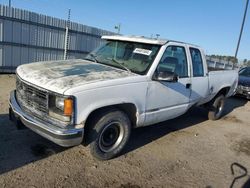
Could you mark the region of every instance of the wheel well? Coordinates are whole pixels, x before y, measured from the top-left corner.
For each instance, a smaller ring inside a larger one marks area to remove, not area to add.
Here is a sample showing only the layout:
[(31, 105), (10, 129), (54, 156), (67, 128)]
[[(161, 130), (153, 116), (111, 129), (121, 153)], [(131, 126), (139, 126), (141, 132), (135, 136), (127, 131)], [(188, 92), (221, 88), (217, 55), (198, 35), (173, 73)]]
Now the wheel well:
[(136, 126), (137, 117), (136, 116), (136, 111), (137, 113), (136, 106), (134, 104), (130, 103), (121, 103), (123, 104), (119, 104), (107, 106), (99, 108), (95, 110), (90, 113), (86, 120), (85, 127), (88, 126), (90, 121), (98, 114), (104, 111), (111, 110), (111, 109), (115, 109), (123, 111), (125, 113), (126, 113), (130, 120), (132, 125), (132, 127)]
[(230, 89), (230, 87), (225, 87), (221, 89), (216, 96), (221, 95), (219, 94), (223, 94), (225, 97), (227, 95)]
[(204, 104), (203, 105), (204, 107), (209, 109), (211, 105), (218, 96), (222, 94), (225, 96), (226, 96), (230, 89), (230, 87), (225, 87), (221, 89), (211, 100)]

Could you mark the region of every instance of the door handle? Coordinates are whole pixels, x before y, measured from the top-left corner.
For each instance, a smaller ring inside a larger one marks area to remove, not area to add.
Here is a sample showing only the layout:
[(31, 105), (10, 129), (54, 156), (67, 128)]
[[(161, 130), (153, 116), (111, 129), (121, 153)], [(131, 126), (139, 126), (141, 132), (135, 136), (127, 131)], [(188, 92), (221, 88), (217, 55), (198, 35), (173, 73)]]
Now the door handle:
[(190, 89), (191, 87), (191, 83), (187, 83), (186, 85), (186, 89)]

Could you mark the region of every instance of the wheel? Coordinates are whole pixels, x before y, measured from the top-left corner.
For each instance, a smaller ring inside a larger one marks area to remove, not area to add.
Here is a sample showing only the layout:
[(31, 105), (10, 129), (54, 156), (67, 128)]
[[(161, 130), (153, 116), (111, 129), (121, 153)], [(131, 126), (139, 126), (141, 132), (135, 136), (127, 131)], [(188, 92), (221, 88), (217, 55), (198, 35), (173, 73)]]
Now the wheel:
[(250, 95), (249, 95), (246, 97), (248, 101), (249, 99), (250, 101)]
[(219, 119), (222, 115), (224, 108), (225, 103), (225, 99), (224, 95), (220, 94), (222, 95), (219, 95), (213, 100), (212, 101), (210, 104), (209, 108), (208, 117), (209, 120), (215, 120)]
[(97, 115), (94, 119), (92, 123), (90, 131), (88, 132), (90, 140), (90, 151), (93, 156), (100, 160), (107, 160), (113, 158), (119, 154), (125, 146), (127, 143), (129, 139), (131, 130), (131, 123), (128, 117), (124, 112), (117, 110), (108, 110), (110, 111), (103, 112)]

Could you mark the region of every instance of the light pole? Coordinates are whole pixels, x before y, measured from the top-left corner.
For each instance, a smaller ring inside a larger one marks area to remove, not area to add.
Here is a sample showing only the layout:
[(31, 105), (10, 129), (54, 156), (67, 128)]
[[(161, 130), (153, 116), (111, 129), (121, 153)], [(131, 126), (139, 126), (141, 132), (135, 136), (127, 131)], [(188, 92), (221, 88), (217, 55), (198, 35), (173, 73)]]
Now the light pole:
[(117, 29), (117, 33), (120, 34), (121, 26), (121, 24), (120, 23), (113, 28)]
[(242, 23), (239, 37), (237, 45), (235, 54), (235, 58), (237, 58), (238, 51), (240, 43), (243, 30), (246, 16), (248, 7), (249, 0), (247, 0), (246, 3), (245, 11), (244, 14)]

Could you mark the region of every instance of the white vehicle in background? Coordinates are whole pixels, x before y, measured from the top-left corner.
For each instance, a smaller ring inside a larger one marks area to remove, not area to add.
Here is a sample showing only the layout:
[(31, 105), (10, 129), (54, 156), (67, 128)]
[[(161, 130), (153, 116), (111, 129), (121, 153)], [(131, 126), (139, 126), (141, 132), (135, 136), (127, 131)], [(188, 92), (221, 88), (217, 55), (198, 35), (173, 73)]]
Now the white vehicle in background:
[(204, 105), (209, 109), (208, 114), (208, 119), (215, 120), (221, 117), (223, 111), (225, 98), (230, 96), (235, 92), (238, 81), (238, 71), (208, 71), (204, 52), (200, 47), (186, 43), (169, 40), (162, 40), (131, 36), (104, 36), (105, 43), (87, 56), (85, 60), (75, 60), (40, 62), (19, 66), (16, 71), (17, 77), (17, 83), (16, 90), (11, 92), (10, 99), (10, 119), (15, 119), (42, 136), (62, 146), (67, 147), (89, 142), (92, 154), (99, 159), (104, 160), (112, 158), (118, 155), (128, 142), (132, 128), (150, 125), (177, 117), (184, 114), (190, 107)]

